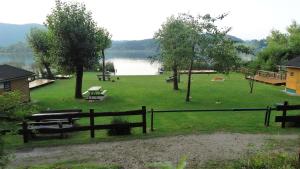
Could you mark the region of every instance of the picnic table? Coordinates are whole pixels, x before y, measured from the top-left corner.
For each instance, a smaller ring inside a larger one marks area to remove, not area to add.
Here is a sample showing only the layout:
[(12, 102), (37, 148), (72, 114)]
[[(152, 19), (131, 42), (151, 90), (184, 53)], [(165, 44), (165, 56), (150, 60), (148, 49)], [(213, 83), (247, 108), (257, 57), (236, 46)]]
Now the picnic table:
[[(111, 75), (108, 73), (105, 74), (105, 79), (109, 81), (111, 80)], [(102, 74), (98, 74), (97, 76), (99, 81), (100, 79), (100, 81), (104, 79), (102, 79), (103, 75)]]
[[(26, 117), (27, 121), (26, 120), (26, 125), (24, 126), (24, 121), (21, 125), (23, 126), (23, 133), (24, 131), (24, 127), (27, 128), (26, 129), (32, 137), (33, 139), (36, 135), (37, 134), (41, 134), (46, 133), (50, 129), (59, 129), (70, 128), (74, 127), (76, 119), (77, 120), (79, 120), (79, 118), (75, 118), (68, 116), (71, 115), (77, 114), (83, 111), (79, 109), (72, 109), (70, 110), (51, 110), (43, 111), (39, 113), (33, 114), (30, 116)], [(60, 133), (61, 137), (65, 136), (63, 132)]]
[(103, 100), (107, 91), (108, 90), (102, 90), (102, 87), (100, 86), (93, 86), (91, 87), (85, 92), (82, 94), (84, 95), (88, 93), (87, 101), (88, 100)]

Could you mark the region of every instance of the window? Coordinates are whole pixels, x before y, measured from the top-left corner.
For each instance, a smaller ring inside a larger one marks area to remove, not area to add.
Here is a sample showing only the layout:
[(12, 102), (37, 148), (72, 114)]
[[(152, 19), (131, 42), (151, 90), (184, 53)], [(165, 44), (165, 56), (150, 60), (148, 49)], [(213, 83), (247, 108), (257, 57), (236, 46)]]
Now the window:
[(290, 76), (294, 76), (294, 72), (290, 72)]
[(4, 90), (6, 91), (10, 91), (11, 89), (11, 83), (9, 81), (7, 82), (2, 83), (4, 84)]
[(0, 89), (4, 89), (4, 83), (0, 83)]

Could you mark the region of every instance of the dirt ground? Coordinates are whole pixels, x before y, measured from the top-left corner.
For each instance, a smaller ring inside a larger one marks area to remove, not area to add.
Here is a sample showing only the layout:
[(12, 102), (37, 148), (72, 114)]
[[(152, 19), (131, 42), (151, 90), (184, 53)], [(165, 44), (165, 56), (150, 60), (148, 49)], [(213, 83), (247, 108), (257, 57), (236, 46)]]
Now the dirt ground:
[(127, 141), (107, 142), (100, 142), (96, 144), (73, 145), (50, 147), (36, 148), (25, 150), (18, 150), (15, 154), (15, 158), (10, 167), (22, 166), (26, 166), (72, 160), (73, 161), (85, 161), (94, 163), (109, 164), (115, 164), (123, 166), (126, 169), (143, 169), (147, 164), (155, 162), (164, 162), (169, 161), (175, 165), (182, 156), (187, 156), (188, 160), (187, 159), (188, 168), (199, 168), (209, 160), (225, 160), (236, 159), (242, 157), (250, 151), (255, 151), (262, 148), (268, 139), (283, 140), (295, 140), (299, 138), (298, 135), (275, 135), (253, 134), (244, 134), (217, 133), (213, 134), (205, 134), (163, 137), (148, 139), (140, 139)]

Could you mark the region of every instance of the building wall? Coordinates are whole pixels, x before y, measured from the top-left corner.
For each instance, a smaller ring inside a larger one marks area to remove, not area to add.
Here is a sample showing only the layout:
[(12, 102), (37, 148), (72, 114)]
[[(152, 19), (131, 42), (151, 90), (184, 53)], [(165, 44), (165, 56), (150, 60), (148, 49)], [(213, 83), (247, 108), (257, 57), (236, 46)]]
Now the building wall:
[(21, 92), (22, 96), (22, 100), (25, 102), (31, 101), (30, 100), (30, 94), (29, 83), (27, 78), (23, 78), (25, 79), (20, 79), (12, 81), (11, 82), (11, 89), (12, 91), (17, 90)]
[[(21, 92), (22, 97), (22, 101), (26, 102), (30, 101), (30, 94), (29, 83), (27, 78), (23, 78), (25, 79), (20, 79), (11, 81), (10, 84), (10, 90), (7, 91), (17, 91)], [(1, 94), (6, 91), (8, 90), (0, 89), (0, 94)]]
[(295, 93), (300, 94), (300, 68), (287, 68), (286, 85), (286, 89), (290, 92), (291, 92)]

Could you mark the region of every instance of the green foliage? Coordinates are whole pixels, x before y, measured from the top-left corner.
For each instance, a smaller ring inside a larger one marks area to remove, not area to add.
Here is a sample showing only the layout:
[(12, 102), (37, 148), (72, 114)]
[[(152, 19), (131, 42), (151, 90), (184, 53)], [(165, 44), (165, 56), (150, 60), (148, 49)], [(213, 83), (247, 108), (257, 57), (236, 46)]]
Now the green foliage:
[[(99, 53), (105, 50), (106, 49), (111, 47), (112, 42), (111, 40), (112, 36), (108, 31), (107, 29), (103, 28), (97, 28), (96, 33), (96, 35), (97, 49)], [(102, 58), (103, 56), (104, 52), (103, 54), (102, 52)]]
[(220, 167), (226, 169), (299, 169), (300, 167), (299, 163), (296, 156), (285, 152), (276, 152), (264, 153), (260, 152), (255, 155), (248, 158), (235, 161), (227, 162), (225, 164), (221, 162), (208, 164), (207, 168), (218, 168)]
[(96, 24), (92, 18), (92, 14), (86, 10), (85, 5), (74, 2), (61, 2), (60, 0), (56, 0), (56, 5), (51, 14), (47, 16), (46, 23), (47, 28), (53, 33), (54, 47), (54, 51), (57, 58), (58, 65), (68, 71), (73, 72), (79, 67), (85, 66), (88, 67), (91, 60), (95, 60), (99, 58), (96, 54), (97, 45), (95, 36), (96, 32)]
[(276, 30), (272, 30), (270, 35), (267, 38), (267, 47), (257, 54), (257, 59), (261, 66), (260, 67), (261, 69), (275, 71), (277, 70), (277, 65), (283, 65), (289, 60), (295, 57), (300, 55), (300, 26), (295, 22), (293, 22), (287, 29), (288, 33), (281, 33), (280, 31)]
[[(16, 127), (16, 122), (13, 120), (14, 121), (7, 121), (4, 119), (15, 119), (15, 120), (22, 119), (26, 114), (29, 110), (30, 106), (28, 106), (22, 105), (21, 99), (22, 97), (20, 93), (16, 91), (14, 92), (6, 92), (0, 95), (0, 127), (1, 125), (0, 132), (0, 168), (4, 168), (10, 159), (10, 156), (4, 150), (4, 144), (3, 137), (1, 131), (2, 130), (9, 130), (14, 131)], [(6, 118), (1, 118), (1, 117), (5, 117)]]
[(146, 167), (148, 167), (150, 169), (185, 169), (185, 168), (187, 164), (186, 159), (187, 161), (187, 157), (185, 156), (183, 156), (179, 161), (177, 165), (178, 166), (174, 166), (169, 162), (164, 162), (154, 163), (146, 165)]
[(73, 164), (77, 162), (73, 162), (69, 164), (60, 164), (42, 165), (33, 166), (27, 167), (23, 167), (19, 169), (120, 169), (122, 168), (118, 166), (100, 165), (87, 163), (75, 164)]
[(76, 72), (76, 77), (75, 98), (82, 99), (82, 83), (83, 71), (84, 67), (89, 68), (92, 63), (97, 63), (100, 57), (97, 54), (98, 50), (97, 37), (97, 28), (96, 24), (92, 18), (92, 14), (86, 10), (85, 5), (77, 2), (61, 2), (60, 0), (56, 0), (56, 5), (51, 14), (47, 16), (46, 25), (50, 32), (52, 32), (54, 45), (53, 50), (56, 57), (57, 65), (65, 72)]
[(192, 45), (190, 39), (192, 35), (193, 34), (190, 34), (192, 30), (191, 27), (184, 22), (184, 20), (179, 17), (172, 16), (168, 18), (167, 19), (167, 20), (155, 34), (154, 37), (160, 44), (160, 58), (159, 58), (163, 63), (166, 68), (177, 69), (186, 65), (188, 60), (188, 58), (192, 56), (193, 52), (192, 49)]
[(130, 135), (131, 133), (131, 128), (128, 121), (125, 120), (121, 118), (113, 118), (113, 121), (112, 119), (111, 124), (118, 124), (119, 126), (112, 128), (114, 129), (109, 129), (107, 133), (109, 136), (126, 135)]
[(36, 63), (40, 64), (41, 65), (45, 68), (47, 72), (47, 77), (45, 77), (51, 79), (54, 77), (51, 71), (51, 67), (50, 69), (51, 63), (52, 63), (56, 60), (55, 59), (51, 52), (53, 52), (53, 44), (52, 40), (53, 40), (51, 32), (45, 29), (43, 29), (33, 28), (27, 36), (27, 40), (31, 48), (33, 49)]

